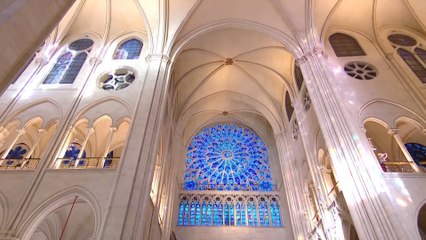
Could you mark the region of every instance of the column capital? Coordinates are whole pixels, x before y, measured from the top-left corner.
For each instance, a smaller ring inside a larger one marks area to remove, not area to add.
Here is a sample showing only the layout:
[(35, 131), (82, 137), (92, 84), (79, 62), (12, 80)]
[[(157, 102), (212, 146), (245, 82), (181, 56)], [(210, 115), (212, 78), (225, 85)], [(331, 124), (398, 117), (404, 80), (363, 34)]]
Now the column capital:
[(296, 65), (300, 66), (301, 65), (305, 63), (306, 61), (314, 56), (322, 56), (325, 58), (327, 58), (328, 57), (323, 48), (317, 47), (312, 48), (314, 49), (309, 50), (309, 51), (304, 53), (304, 55), (299, 58), (296, 59)]
[(385, 53), (385, 55), (386, 59), (391, 60), (395, 59), (394, 58), (394, 52), (388, 52), (390, 53)]
[(26, 133), (26, 129), (24, 128), (20, 128), (22, 129), (16, 129), (16, 130), (19, 135), (22, 135)]
[(166, 63), (170, 63), (170, 57), (164, 54), (150, 54), (144, 59), (148, 62), (150, 62), (156, 60), (160, 60)]
[(388, 130), (388, 134), (392, 136), (397, 135), (399, 133), (399, 129), (397, 128), (389, 128)]
[(98, 57), (93, 57), (89, 59), (89, 62), (91, 66), (96, 66), (100, 64), (101, 62), (102, 64), (102, 59)]
[(35, 59), (35, 63), (39, 65), (40, 66), (44, 66), (48, 64), (49, 62), (49, 58), (43, 55), (44, 56), (41, 56)]
[(94, 133), (95, 129), (94, 131), (94, 127), (87, 127), (86, 130), (87, 134), (91, 134)]

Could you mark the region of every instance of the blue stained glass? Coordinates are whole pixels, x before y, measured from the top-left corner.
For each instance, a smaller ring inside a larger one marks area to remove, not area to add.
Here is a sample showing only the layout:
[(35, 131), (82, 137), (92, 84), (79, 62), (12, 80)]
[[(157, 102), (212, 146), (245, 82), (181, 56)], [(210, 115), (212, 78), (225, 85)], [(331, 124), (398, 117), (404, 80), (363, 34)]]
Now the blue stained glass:
[(256, 204), (253, 202), (249, 202), (247, 205), (247, 214), (248, 226), (257, 226), (257, 213)]
[(202, 210), (202, 225), (205, 226), (211, 226), (212, 224), (212, 205), (209, 203), (203, 203)]
[(270, 204), (270, 208), (271, 216), (272, 226), (275, 227), (281, 227), (281, 219), (279, 206), (278, 202), (274, 201), (273, 200)]
[(114, 151), (110, 151), (107, 155), (105, 159), (104, 165), (103, 168), (107, 168), (111, 167), (112, 160), (114, 160), (111, 158), (114, 158)]
[(248, 191), (273, 191), (274, 189), (270, 171), (267, 148), (265, 144), (259, 136), (251, 129), (241, 125), (223, 123), (225, 124), (218, 124), (207, 127), (194, 136), (187, 149), (186, 169), (184, 177), (184, 190), (233, 190), (237, 191), (241, 190)]
[(188, 226), (188, 222), (189, 210), (189, 204), (187, 203), (185, 203), (182, 217), (183, 219), (183, 224), (184, 226)]
[(234, 210), (234, 206), (235, 205), (231, 204), (229, 206), (229, 225), (233, 226), (234, 225), (235, 225)]
[(229, 226), (230, 224), (230, 216), (229, 205), (226, 203), (224, 207), (224, 225)]
[[(23, 143), (19, 143), (21, 144), (17, 144), (15, 147), (11, 149), (6, 157), (6, 159), (22, 159), (27, 152), (29, 151), (29, 147), (25, 144)], [(13, 162), (14, 161), (10, 162), (13, 163)]]
[(80, 71), (94, 43), (91, 39), (80, 39), (70, 44), (67, 49), (63, 52), (50, 72), (42, 84), (72, 84)]
[(216, 226), (222, 226), (223, 224), (223, 206), (221, 202), (215, 202), (213, 206), (213, 225)]
[(412, 157), (416, 164), (421, 166), (426, 167), (426, 146), (416, 143), (407, 143), (405, 145), (408, 151)]
[(141, 52), (143, 46), (142, 42), (136, 39), (131, 39), (121, 44), (117, 49), (114, 54), (114, 59), (138, 59)]
[(188, 204), (185, 202), (180, 202), (179, 209), (178, 222), (178, 226), (182, 226), (184, 225), (185, 211), (185, 204)]
[[(80, 154), (81, 146), (77, 143), (73, 143), (71, 144), (70, 144), (66, 152), (65, 153), (64, 158), (73, 158), (71, 159), (76, 160), (78, 156), (79, 152)], [(82, 158), (86, 158), (86, 155), (85, 150), (82, 155)]]
[(261, 201), (259, 205), (259, 213), (260, 225), (263, 226), (269, 226), (269, 216), (267, 203), (265, 201)]

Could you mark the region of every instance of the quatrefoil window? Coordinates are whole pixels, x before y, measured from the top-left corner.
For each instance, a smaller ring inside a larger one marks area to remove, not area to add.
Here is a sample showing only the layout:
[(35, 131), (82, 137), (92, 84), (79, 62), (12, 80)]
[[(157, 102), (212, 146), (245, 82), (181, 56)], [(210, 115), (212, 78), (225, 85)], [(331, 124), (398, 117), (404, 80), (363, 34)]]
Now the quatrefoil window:
[(100, 87), (105, 90), (114, 91), (120, 90), (128, 87), (129, 85), (133, 83), (136, 77), (134, 72), (132, 70), (123, 68), (122, 69), (118, 69), (113, 72), (111, 72), (101, 77), (100, 82)]

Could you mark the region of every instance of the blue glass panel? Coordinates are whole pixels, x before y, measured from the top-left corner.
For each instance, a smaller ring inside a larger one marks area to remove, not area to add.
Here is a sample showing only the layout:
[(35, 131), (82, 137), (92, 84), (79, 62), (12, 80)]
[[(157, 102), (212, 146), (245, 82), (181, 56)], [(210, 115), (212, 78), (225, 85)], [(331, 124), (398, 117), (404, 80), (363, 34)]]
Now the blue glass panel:
[(59, 82), (62, 84), (72, 84), (76, 78), (82, 67), (87, 57), (87, 53), (86, 52), (82, 52), (75, 57), (74, 58), (66, 71), (61, 81)]
[[(22, 159), (27, 152), (29, 151), (29, 147), (25, 143), (21, 143), (16, 145), (11, 149), (6, 157), (6, 159)], [(14, 161), (10, 162), (13, 163), (13, 162)], [(8, 164), (8, 162), (5, 163)]]
[(80, 70), (84, 63), (87, 57), (87, 53), (90, 52), (92, 46), (94, 42), (89, 39), (82, 39), (75, 41), (69, 45), (67, 50), (59, 57), (56, 63), (42, 84), (56, 84), (60, 83), (65, 84), (69, 84), (73, 83)]
[(180, 202), (179, 209), (178, 222), (178, 226), (182, 226), (184, 221), (185, 215), (185, 204), (187, 203), (183, 202)]
[(186, 168), (184, 178), (184, 190), (221, 190), (270, 191), (274, 190), (269, 163), (267, 147), (260, 137), (252, 130), (246, 127), (233, 124), (226, 123), (213, 125), (202, 130), (198, 134), (194, 136), (187, 148)]
[(256, 205), (252, 202), (251, 202), (247, 204), (247, 212), (248, 226), (257, 226), (257, 212)]
[(203, 203), (202, 210), (202, 225), (205, 226), (211, 226), (212, 224), (212, 205), (209, 203)]
[(259, 205), (259, 213), (260, 225), (263, 226), (269, 226), (269, 215), (268, 210), (267, 203), (263, 201), (261, 201)]
[(185, 203), (183, 213), (183, 226), (188, 226), (188, 222), (189, 210), (189, 204), (187, 203)]
[(407, 143), (405, 145), (408, 151), (412, 157), (416, 164), (426, 167), (426, 146), (416, 143)]
[(82, 51), (88, 49), (92, 47), (94, 43), (93, 40), (89, 39), (80, 39), (76, 41), (75, 41), (70, 44), (68, 48), (71, 50), (78, 51)]
[(235, 205), (231, 204), (229, 206), (229, 225), (233, 226), (234, 224), (235, 226), (234, 210), (234, 206)]
[(279, 206), (277, 202), (273, 201), (274, 202), (271, 202), (270, 206), (272, 226), (275, 227), (281, 227), (281, 219)]
[(66, 52), (60, 56), (57, 61), (53, 68), (49, 74), (44, 81), (43, 84), (55, 84), (60, 83), (61, 80), (68, 66), (71, 62), (73, 57), (71, 52)]
[(222, 226), (223, 224), (223, 207), (221, 202), (215, 202), (213, 206), (213, 225), (216, 226)]
[(230, 224), (230, 218), (229, 214), (230, 216), (229, 206), (230, 205), (226, 204), (224, 206), (224, 225), (229, 226)]
[(190, 226), (194, 226), (195, 225), (196, 215), (196, 202), (192, 202), (190, 208)]
[(142, 42), (136, 39), (131, 39), (121, 44), (117, 49), (114, 55), (114, 59), (138, 59), (141, 52), (143, 46)]

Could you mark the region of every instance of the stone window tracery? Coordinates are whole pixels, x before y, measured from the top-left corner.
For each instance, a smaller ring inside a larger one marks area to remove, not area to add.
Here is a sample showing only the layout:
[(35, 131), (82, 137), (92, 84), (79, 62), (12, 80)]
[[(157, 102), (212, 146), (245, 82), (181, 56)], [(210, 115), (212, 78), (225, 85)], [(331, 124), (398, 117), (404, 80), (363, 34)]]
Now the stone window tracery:
[(72, 84), (75, 80), (82, 67), (85, 62), (87, 57), (91, 50), (94, 43), (91, 39), (80, 39), (75, 41), (68, 45), (62, 54), (61, 54), (56, 63), (42, 84)]
[(143, 44), (140, 40), (136, 39), (132, 39), (128, 40), (121, 44), (116, 50), (114, 54), (114, 59), (138, 59), (142, 50), (143, 46)]
[(422, 45), (415, 39), (409, 36), (402, 34), (392, 34), (388, 36), (388, 39), (399, 55), (402, 59), (419, 79), (422, 83), (426, 83), (426, 51)]
[(193, 138), (187, 149), (186, 168), (184, 179), (184, 190), (216, 190), (273, 191), (273, 186), (269, 163), (267, 148), (261, 138), (252, 130), (246, 127), (233, 124), (218, 124), (203, 129)]
[(259, 136), (250, 128), (240, 125), (228, 123), (219, 123), (205, 128), (198, 132), (192, 139), (187, 148), (186, 165), (183, 188), (180, 198), (178, 218), (178, 226), (209, 226), (224, 227), (229, 226), (252, 227), (282, 227), (278, 194), (272, 180), (270, 169), (267, 149), (265, 144)]

